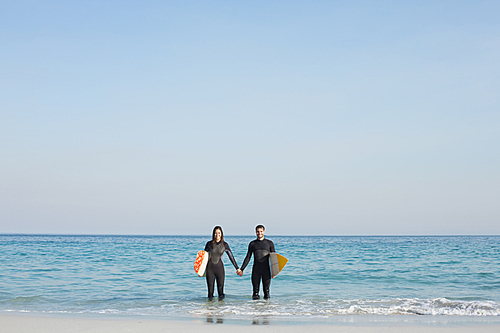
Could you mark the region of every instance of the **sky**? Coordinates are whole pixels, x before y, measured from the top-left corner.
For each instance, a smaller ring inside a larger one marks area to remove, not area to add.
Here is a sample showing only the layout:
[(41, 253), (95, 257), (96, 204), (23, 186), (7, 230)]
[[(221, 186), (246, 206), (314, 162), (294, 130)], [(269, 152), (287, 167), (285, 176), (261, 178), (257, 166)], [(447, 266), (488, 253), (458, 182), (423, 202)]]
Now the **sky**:
[(25, 1), (0, 1), (0, 233), (76, 234), (210, 235), (214, 225), (222, 225), (226, 235), (253, 235), (255, 224), (265, 224), (268, 235), (409, 235), (500, 234), (500, 1)]

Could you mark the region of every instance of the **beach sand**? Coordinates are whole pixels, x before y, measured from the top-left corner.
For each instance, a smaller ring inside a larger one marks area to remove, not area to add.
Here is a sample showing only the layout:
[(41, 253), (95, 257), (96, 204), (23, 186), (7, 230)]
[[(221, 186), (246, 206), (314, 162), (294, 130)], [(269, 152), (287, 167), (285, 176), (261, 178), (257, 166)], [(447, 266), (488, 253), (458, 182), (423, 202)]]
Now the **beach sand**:
[(251, 325), (217, 324), (216, 319), (213, 323), (201, 321), (175, 321), (161, 320), (119, 319), (76, 318), (25, 315), (21, 314), (13, 315), (0, 315), (0, 333), (8, 333), (48, 333), (87, 332), (91, 333), (112, 332), (158, 333), (173, 332), (197, 332), (204, 333), (217, 332), (221, 333), (230, 332), (252, 332), (301, 333), (305, 331), (319, 332), (354, 333), (368, 333), (383, 332), (394, 333), (398, 332), (415, 333), (419, 332), (442, 333), (450, 332), (461, 333), (487, 333), (500, 332), (500, 324), (486, 325), (435, 326), (423, 325), (404, 325), (400, 324), (392, 325), (360, 326), (354, 325)]

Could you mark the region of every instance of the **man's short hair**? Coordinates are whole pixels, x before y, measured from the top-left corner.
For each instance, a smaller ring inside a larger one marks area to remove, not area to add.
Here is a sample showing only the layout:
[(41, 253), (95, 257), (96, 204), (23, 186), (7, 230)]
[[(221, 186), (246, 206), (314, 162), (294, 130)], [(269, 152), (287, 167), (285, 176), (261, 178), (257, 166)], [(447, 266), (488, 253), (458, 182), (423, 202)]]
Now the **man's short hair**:
[(261, 228), (264, 230), (265, 230), (265, 227), (264, 226), (259, 224), (259, 226), (258, 224), (255, 228), (255, 232), (256, 231)]

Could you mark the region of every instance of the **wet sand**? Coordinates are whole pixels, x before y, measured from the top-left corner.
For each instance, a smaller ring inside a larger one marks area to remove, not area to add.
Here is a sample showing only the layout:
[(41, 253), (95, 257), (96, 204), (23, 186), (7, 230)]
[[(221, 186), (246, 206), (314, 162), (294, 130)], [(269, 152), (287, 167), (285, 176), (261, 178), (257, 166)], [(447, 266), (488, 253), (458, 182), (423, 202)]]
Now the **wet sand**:
[(214, 333), (237, 332), (243, 333), (252, 332), (301, 333), (305, 331), (347, 333), (368, 333), (383, 332), (394, 333), (398, 332), (415, 333), (419, 332), (442, 333), (452, 332), (457, 333), (487, 333), (500, 332), (500, 324), (438, 326), (403, 324), (378, 324), (373, 326), (352, 324), (353, 325), (281, 325), (277, 324), (267, 325), (244, 325), (220, 323), (200, 320), (184, 321), (125, 319), (103, 319), (56, 316), (38, 316), (19, 314), (7, 315), (0, 315), (0, 332), (19, 333), (50, 333), (83, 332), (95, 333), (108, 332), (131, 332), (135, 333), (176, 332)]

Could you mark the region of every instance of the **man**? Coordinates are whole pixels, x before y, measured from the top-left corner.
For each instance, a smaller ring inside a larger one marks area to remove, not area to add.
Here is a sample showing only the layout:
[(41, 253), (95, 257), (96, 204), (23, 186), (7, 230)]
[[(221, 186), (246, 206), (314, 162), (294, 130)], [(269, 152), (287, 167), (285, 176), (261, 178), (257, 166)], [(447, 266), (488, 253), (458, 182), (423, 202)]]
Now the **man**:
[(270, 299), (270, 291), (271, 275), (269, 263), (269, 254), (275, 251), (274, 242), (264, 238), (265, 228), (262, 224), (255, 227), (257, 239), (250, 242), (246, 256), (238, 274), (241, 276), (244, 270), (248, 264), (253, 253), (254, 256), (254, 260), (252, 272), (253, 298), (255, 300), (260, 298), (259, 294), (260, 280), (262, 280), (264, 295), (264, 299)]

